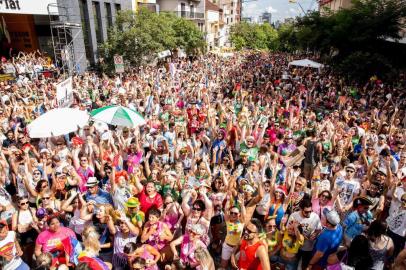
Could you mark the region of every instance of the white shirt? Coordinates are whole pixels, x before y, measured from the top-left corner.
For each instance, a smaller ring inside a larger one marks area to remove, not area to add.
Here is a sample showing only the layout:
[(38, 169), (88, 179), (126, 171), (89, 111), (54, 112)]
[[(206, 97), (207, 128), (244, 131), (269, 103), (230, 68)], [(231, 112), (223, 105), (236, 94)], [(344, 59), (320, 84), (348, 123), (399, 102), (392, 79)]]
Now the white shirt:
[[(316, 213), (312, 212), (309, 217), (309, 218), (302, 217), (301, 212), (302, 211), (298, 211), (293, 213), (290, 217), (288, 221), (288, 225), (295, 220), (299, 222), (302, 226), (303, 230), (303, 235), (307, 238), (308, 238), (317, 230), (322, 230), (322, 226), (321, 223), (320, 218)], [(315, 240), (314, 241), (306, 239), (305, 239), (304, 244), (301, 249), (301, 250), (306, 251), (312, 251)]]
[(352, 180), (345, 179), (341, 177), (340, 177), (336, 179), (335, 186), (335, 190), (337, 190), (339, 194), (339, 198), (342, 205), (347, 205), (352, 202), (354, 195), (358, 195), (359, 193), (360, 187), (360, 183), (357, 181), (352, 179)]
[(389, 215), (391, 215), (398, 211), (401, 206), (400, 198), (401, 198), (404, 193), (405, 195), (405, 191), (402, 186), (399, 186), (398, 188), (397, 186), (394, 193), (397, 199), (392, 198), (392, 199), (389, 211)]
[(406, 210), (402, 209), (403, 210), (399, 210), (388, 217), (386, 221), (388, 225), (388, 228), (394, 233), (403, 237), (406, 236)]
[(15, 243), (16, 239), (16, 233), (13, 231), (9, 231), (7, 235), (4, 239), (0, 241), (0, 252), (3, 254), (11, 255), (12, 259), (7, 263), (3, 266), (3, 270), (12, 270), (16, 269), (20, 266), (23, 261), (22, 260), (18, 255), (17, 257), (17, 251)]

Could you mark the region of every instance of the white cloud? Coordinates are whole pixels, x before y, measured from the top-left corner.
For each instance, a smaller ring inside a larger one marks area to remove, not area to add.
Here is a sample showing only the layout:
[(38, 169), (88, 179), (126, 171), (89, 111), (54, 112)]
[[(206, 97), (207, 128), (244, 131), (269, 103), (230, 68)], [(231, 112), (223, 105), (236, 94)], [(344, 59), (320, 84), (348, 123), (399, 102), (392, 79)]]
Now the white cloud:
[(271, 6), (270, 5), (267, 9), (267, 11), (273, 14), (278, 12), (279, 11)]
[(290, 8), (289, 11), (291, 13), (298, 13), (298, 10), (293, 8)]

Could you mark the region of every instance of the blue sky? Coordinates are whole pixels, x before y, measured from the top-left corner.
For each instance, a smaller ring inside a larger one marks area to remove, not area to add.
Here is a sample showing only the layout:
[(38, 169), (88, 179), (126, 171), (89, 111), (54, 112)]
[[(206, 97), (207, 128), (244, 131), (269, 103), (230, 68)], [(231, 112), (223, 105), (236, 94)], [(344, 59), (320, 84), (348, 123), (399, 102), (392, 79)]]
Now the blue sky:
[[(295, 4), (290, 3), (289, 0), (256, 0), (258, 1), (247, 0), (247, 2), (243, 4), (243, 17), (249, 17), (258, 18), (264, 11), (268, 11), (272, 13), (272, 22), (275, 22), (277, 20), (282, 20), (286, 18), (294, 17), (304, 15), (297, 3)], [(317, 9), (318, 5), (316, 0), (297, 0), (301, 5), (306, 12), (309, 9)]]

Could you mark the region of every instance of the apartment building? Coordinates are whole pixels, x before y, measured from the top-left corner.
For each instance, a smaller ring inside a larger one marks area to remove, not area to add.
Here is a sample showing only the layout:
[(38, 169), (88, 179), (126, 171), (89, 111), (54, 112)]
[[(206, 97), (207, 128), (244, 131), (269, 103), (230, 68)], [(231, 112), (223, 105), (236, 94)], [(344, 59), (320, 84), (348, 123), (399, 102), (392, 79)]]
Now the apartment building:
[(220, 39), (224, 46), (230, 47), (231, 45), (229, 38), (230, 28), (232, 25), (241, 21), (242, 0), (212, 0), (212, 3), (218, 6), (222, 12), (221, 23), (223, 24), (220, 30), (220, 34), (221, 38)]
[(205, 31), (205, 0), (156, 0), (157, 10), (159, 12), (170, 12), (175, 14), (180, 17), (194, 21), (201, 31)]

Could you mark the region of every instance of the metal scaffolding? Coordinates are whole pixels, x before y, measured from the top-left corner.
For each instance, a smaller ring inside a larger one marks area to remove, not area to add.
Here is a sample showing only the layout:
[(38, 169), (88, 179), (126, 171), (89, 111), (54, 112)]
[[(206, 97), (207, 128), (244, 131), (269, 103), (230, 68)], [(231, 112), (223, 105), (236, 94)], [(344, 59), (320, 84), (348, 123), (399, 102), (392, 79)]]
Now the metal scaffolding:
[[(75, 72), (77, 65), (77, 59), (75, 59), (75, 55), (74, 46), (73, 42), (79, 35), (82, 29), (81, 25), (76, 23), (70, 23), (68, 17), (67, 8), (56, 4), (48, 4), (48, 12), (50, 23), (51, 35), (54, 54), (54, 61), (56, 65), (60, 68), (65, 76), (70, 76)], [(73, 35), (73, 29), (77, 29), (76, 33)]]

